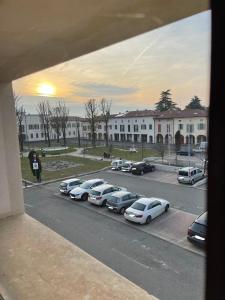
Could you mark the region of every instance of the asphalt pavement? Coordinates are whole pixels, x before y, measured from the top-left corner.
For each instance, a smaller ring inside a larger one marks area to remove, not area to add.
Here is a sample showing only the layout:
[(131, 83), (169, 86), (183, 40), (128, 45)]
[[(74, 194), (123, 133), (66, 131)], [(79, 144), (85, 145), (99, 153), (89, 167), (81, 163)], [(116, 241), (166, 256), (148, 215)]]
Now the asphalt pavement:
[[(155, 196), (164, 198), (170, 201), (172, 208), (168, 214), (160, 217), (148, 225), (141, 226), (128, 223), (121, 216), (110, 213), (105, 209), (92, 206), (88, 203), (71, 201), (69, 197), (61, 196), (57, 192), (58, 183), (32, 187), (24, 190), (26, 212), (81, 248), (85, 251), (130, 280), (142, 287), (162, 300), (179, 299), (185, 300), (194, 299), (203, 299), (204, 279), (204, 253), (193, 248), (188, 248), (188, 242), (183, 238), (184, 234), (180, 229), (180, 224), (184, 224), (184, 216), (188, 217), (186, 223), (195, 216), (205, 210), (205, 191), (195, 188), (181, 185), (159, 182), (149, 179), (149, 176), (127, 176), (117, 172), (113, 173), (107, 171), (88, 176), (84, 178), (103, 178), (115, 184), (127, 187), (129, 190), (149, 196)], [(176, 220), (173, 225), (167, 226), (171, 221)], [(179, 240), (180, 244), (175, 242)]]

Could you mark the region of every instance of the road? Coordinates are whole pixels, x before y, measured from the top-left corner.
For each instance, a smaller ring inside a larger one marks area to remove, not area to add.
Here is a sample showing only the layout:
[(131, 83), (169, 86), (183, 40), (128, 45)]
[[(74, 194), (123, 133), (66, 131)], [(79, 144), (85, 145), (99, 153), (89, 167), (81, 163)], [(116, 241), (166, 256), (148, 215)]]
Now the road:
[[(123, 217), (117, 215), (101, 212), (105, 209), (93, 207), (88, 203), (70, 201), (69, 197), (62, 197), (56, 194), (58, 183), (33, 187), (24, 190), (26, 212), (30, 215), (60, 234), (108, 266), (162, 300), (183, 299), (181, 300), (197, 299), (203, 299), (204, 281), (204, 256), (193, 252), (151, 234), (148, 229), (152, 224), (145, 226), (134, 225), (123, 221)], [(152, 181), (138, 177), (121, 176), (117, 173), (104, 172), (104, 173), (92, 175), (89, 177), (103, 177), (109, 181), (115, 183), (125, 186), (131, 190), (135, 191), (143, 189), (143, 195), (154, 189), (154, 195), (162, 196), (172, 202), (172, 206), (180, 206), (185, 210), (197, 214), (202, 208), (194, 208), (197, 201), (199, 207), (204, 207), (204, 191), (198, 189)]]

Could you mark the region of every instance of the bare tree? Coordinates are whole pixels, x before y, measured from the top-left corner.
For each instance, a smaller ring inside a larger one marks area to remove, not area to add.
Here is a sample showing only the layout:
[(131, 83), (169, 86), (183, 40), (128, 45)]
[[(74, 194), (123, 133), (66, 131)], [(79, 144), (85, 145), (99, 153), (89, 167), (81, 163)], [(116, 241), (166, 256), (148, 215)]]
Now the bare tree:
[(85, 105), (86, 113), (87, 119), (88, 117), (88, 122), (90, 123), (91, 135), (92, 142), (92, 146), (95, 147), (96, 137), (96, 125), (98, 114), (98, 107), (97, 103), (95, 99), (90, 99)]
[(80, 125), (79, 118), (76, 118), (76, 126), (77, 132), (78, 144), (79, 148), (81, 145), (80, 130)]
[(66, 106), (65, 103), (63, 103), (59, 102), (58, 107), (59, 105), (60, 119), (61, 129), (63, 136), (63, 143), (65, 147), (66, 145), (66, 130), (69, 117), (69, 110)]
[(45, 139), (48, 143), (49, 148), (51, 145), (50, 135), (51, 126), (51, 114), (52, 114), (50, 105), (48, 101), (46, 100), (44, 100), (38, 103), (37, 109), (39, 116), (40, 120), (43, 125), (44, 132), (45, 136)]
[(18, 127), (18, 134), (20, 149), (21, 153), (23, 150), (24, 139), (23, 130), (23, 123), (22, 125), (26, 113), (24, 108), (21, 104), (20, 106), (19, 103), (21, 97), (15, 94), (14, 93), (15, 107), (16, 115)]
[(58, 105), (53, 107), (52, 106), (50, 120), (51, 127), (55, 132), (57, 137), (57, 141), (59, 144), (59, 140), (61, 131), (61, 119), (60, 112), (61, 114), (60, 109), (61, 109), (60, 105)]
[(111, 106), (112, 102), (107, 100), (103, 98), (100, 103), (100, 106), (101, 114), (104, 124), (104, 128), (105, 132), (104, 136), (106, 144), (106, 147), (108, 147), (109, 134), (108, 133), (108, 125), (110, 117)]

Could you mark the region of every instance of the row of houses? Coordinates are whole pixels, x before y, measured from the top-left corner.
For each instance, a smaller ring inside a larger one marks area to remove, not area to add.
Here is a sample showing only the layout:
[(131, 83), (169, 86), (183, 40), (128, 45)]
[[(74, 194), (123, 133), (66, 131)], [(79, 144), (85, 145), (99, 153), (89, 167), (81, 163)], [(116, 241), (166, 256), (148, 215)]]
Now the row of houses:
[[(177, 133), (179, 130), (180, 141), (184, 144), (195, 144), (203, 141), (207, 141), (208, 117), (208, 113), (206, 110), (192, 109), (184, 109), (186, 110), (177, 111), (159, 112), (151, 110), (144, 110), (128, 111), (111, 116), (108, 125), (108, 133), (109, 141), (141, 143), (160, 143), (171, 144), (175, 143)], [(30, 142), (42, 141), (45, 140), (44, 125), (41, 123), (38, 115), (27, 114), (24, 119), (22, 125), (24, 140)], [(77, 139), (78, 135), (83, 139), (91, 139), (90, 125), (87, 119), (74, 116), (70, 116), (67, 125), (66, 134), (67, 138)], [(98, 118), (96, 125), (96, 140), (104, 140), (106, 131), (105, 125), (101, 118)], [(50, 129), (50, 139), (57, 139), (56, 134), (53, 129)]]

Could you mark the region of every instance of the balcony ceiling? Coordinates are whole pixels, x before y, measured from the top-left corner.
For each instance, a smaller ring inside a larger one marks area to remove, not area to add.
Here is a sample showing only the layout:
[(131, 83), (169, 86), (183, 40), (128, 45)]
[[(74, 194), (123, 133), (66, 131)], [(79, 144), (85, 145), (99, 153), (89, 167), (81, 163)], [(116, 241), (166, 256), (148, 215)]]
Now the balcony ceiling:
[(123, 40), (203, 11), (209, 8), (208, 1), (204, 0), (101, 0), (41, 0), (37, 1), (31, 0), (0, 0), (0, 82), (8, 82), (42, 69), (61, 63)]

